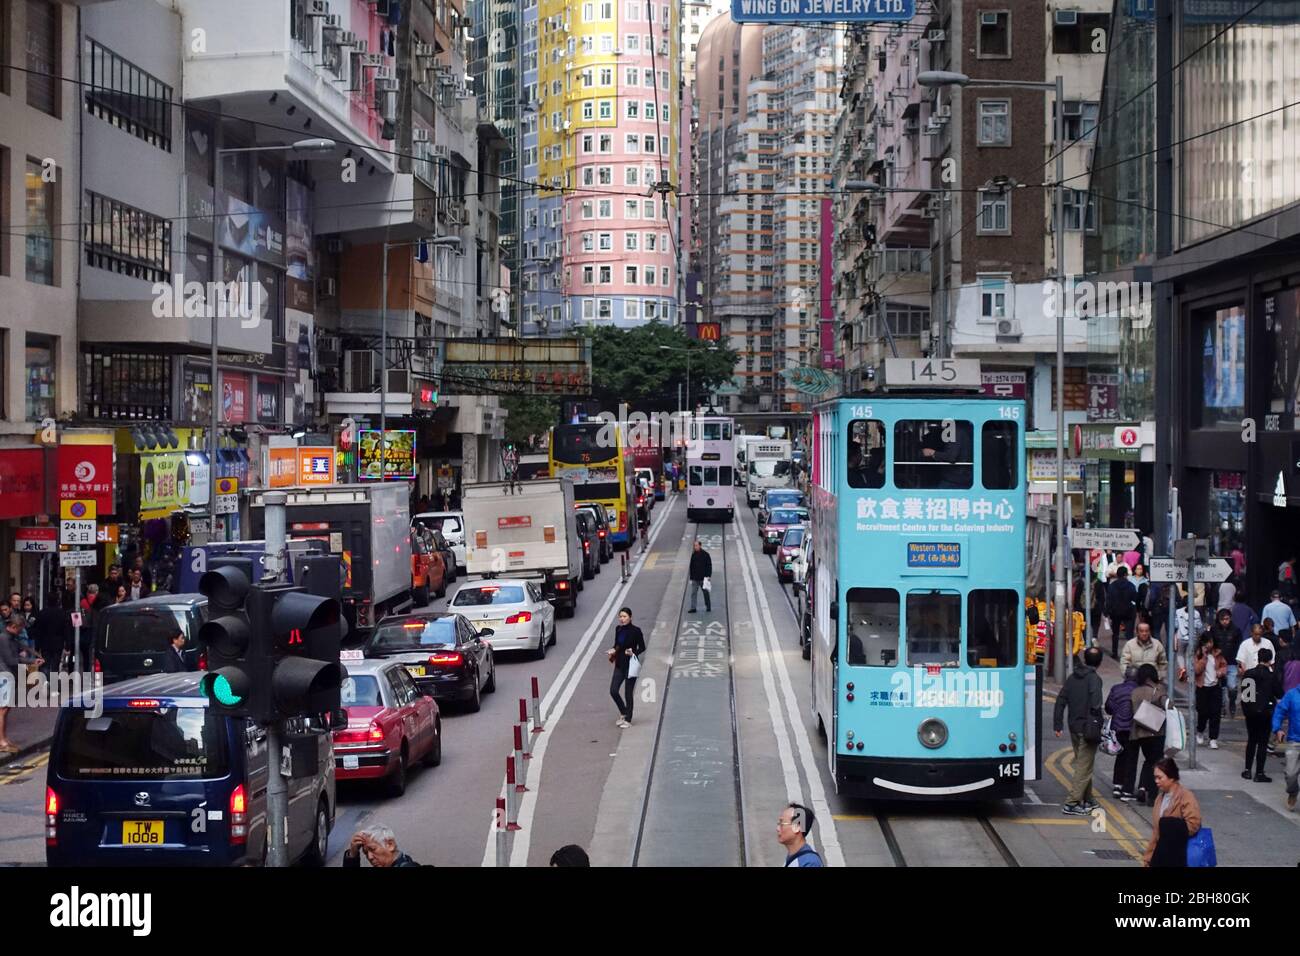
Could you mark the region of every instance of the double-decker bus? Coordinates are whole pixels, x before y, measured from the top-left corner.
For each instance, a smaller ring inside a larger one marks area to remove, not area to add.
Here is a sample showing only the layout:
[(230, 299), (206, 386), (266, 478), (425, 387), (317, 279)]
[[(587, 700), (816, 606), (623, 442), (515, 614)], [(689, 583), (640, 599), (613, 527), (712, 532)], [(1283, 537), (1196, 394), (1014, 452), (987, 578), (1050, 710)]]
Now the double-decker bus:
[(733, 441), (734, 421), (727, 417), (697, 416), (691, 420), (685, 458), (687, 477), (687, 521), (709, 520), (731, 522), (734, 517), (735, 493), (734, 479), (735, 463), (735, 447)]
[(808, 571), (813, 607), (811, 641), (813, 704), (837, 790), (848, 795), (881, 799), (983, 799), (1021, 796), (1026, 778), (1037, 778), (1032, 752), (1038, 732), (1026, 722), (1027, 671), (1024, 656), (1024, 567), (1026, 493), (1023, 401), (898, 392), (830, 401), (816, 408), (812, 422), (811, 489), (815, 566)]
[(616, 545), (626, 547), (636, 540), (637, 534), (635, 482), (632, 456), (621, 430), (615, 425), (599, 419), (555, 426), (550, 430), (550, 477), (569, 477), (575, 483), (575, 500), (596, 503), (605, 508), (610, 526), (610, 537)]

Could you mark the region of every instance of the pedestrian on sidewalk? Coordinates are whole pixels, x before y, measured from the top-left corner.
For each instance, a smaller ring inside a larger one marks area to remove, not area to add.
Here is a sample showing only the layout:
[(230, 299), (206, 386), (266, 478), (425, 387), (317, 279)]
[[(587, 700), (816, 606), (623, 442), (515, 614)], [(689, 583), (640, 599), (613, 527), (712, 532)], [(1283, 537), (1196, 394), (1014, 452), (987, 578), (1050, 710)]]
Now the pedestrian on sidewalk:
[(1297, 638), (1294, 634), (1289, 642), (1284, 642), (1278, 653), (1278, 659), (1275, 663), (1282, 677), (1283, 687), (1283, 692), (1286, 693), (1300, 685), (1300, 650), (1297, 646)]
[(549, 863), (549, 867), (591, 867), (590, 861), (586, 852), (579, 846), (571, 844), (560, 848), (552, 854)]
[(1251, 779), (1251, 768), (1254, 763), (1254, 782), (1268, 783), (1272, 780), (1263, 772), (1268, 754), (1268, 739), (1274, 715), (1274, 706), (1281, 696), (1281, 683), (1272, 666), (1273, 653), (1270, 647), (1263, 647), (1258, 650), (1258, 663), (1245, 673), (1241, 680), (1240, 697), (1248, 734), (1243, 779)]
[(807, 842), (806, 838), (815, 822), (815, 815), (810, 808), (792, 802), (783, 809), (778, 821), (778, 841), (788, 851), (783, 867), (825, 867), (822, 858)]
[[(1285, 760), (1286, 802), (1288, 809), (1294, 811), (1297, 804), (1297, 796), (1300, 792), (1300, 686), (1288, 691), (1276, 707), (1272, 719), (1272, 730), (1276, 741), (1279, 745), (1286, 743)], [(1285, 732), (1282, 728), (1284, 722), (1288, 726)]]
[(360, 855), (364, 853), (372, 868), (416, 867), (421, 866), (407, 854), (399, 850), (395, 835), (389, 827), (380, 825), (373, 825), (355, 833), (351, 838), (348, 846), (344, 853), (342, 864), (343, 868), (360, 868)]
[(1125, 672), (1123, 681), (1113, 686), (1108, 694), (1104, 707), (1105, 712), (1111, 716), (1111, 727), (1123, 749), (1116, 757), (1113, 778), (1113, 796), (1127, 803), (1135, 798), (1136, 772), (1140, 747), (1131, 738), (1133, 726), (1132, 692), (1137, 688), (1137, 667), (1130, 666)]
[(1107, 586), (1106, 613), (1110, 620), (1112, 649), (1112, 658), (1118, 661), (1122, 644), (1132, 637), (1137, 605), (1138, 590), (1129, 578), (1129, 567), (1121, 562), (1116, 569), (1116, 578)]
[(1083, 653), (1082, 660), (1076, 659), (1074, 671), (1066, 681), (1056, 700), (1053, 718), (1054, 731), (1058, 738), (1062, 736), (1063, 719), (1068, 709), (1069, 718), (1068, 723), (1073, 749), (1073, 779), (1067, 801), (1061, 810), (1067, 814), (1081, 815), (1089, 813), (1099, 805), (1092, 798), (1092, 780), (1096, 754), (1101, 739), (1103, 682), (1096, 670), (1103, 660), (1103, 653), (1099, 647), (1089, 647)]
[(1285, 630), (1289, 635), (1296, 626), (1296, 619), (1290, 605), (1282, 600), (1282, 593), (1275, 589), (1270, 596), (1270, 601), (1262, 610), (1261, 619), (1272, 620), (1274, 634), (1280, 634)]
[(1164, 679), (1167, 666), (1167, 659), (1164, 645), (1153, 639), (1151, 622), (1141, 621), (1136, 625), (1136, 636), (1125, 644), (1121, 653), (1120, 663), (1126, 672), (1129, 667), (1139, 667), (1144, 664), (1150, 664), (1155, 668), (1159, 681)]
[[(1224, 680), (1227, 693), (1227, 710), (1230, 717), (1235, 717), (1237, 699), (1238, 673), (1235, 664), (1237, 652), (1246, 632), (1240, 630), (1233, 621), (1233, 607), (1221, 607), (1217, 612), (1215, 622), (1210, 633), (1225, 662), (1231, 662)], [(1231, 585), (1225, 584), (1224, 589), (1231, 588)], [(1231, 591), (1228, 600), (1232, 601)]]
[(72, 634), (69, 614), (61, 607), (63, 598), (61, 590), (55, 589), (49, 594), (44, 608), (36, 613), (31, 629), (37, 651), (44, 660), (42, 669), (47, 675), (52, 672), (57, 673), (66, 650), (70, 649)]
[(44, 662), (38, 655), (21, 645), (18, 638), (23, 629), (24, 623), (21, 614), (11, 614), (0, 632), (0, 753), (17, 753), (20, 748), (7, 738), (6, 728), (8, 711), (14, 704), (21, 689), (26, 686), (26, 663), (40, 664)]
[(1272, 641), (1266, 636), (1264, 625), (1257, 625), (1251, 629), (1249, 640), (1243, 641), (1239, 647), (1235, 661), (1242, 676), (1258, 664), (1260, 651), (1268, 648), (1270, 660), (1274, 659), (1276, 655), (1276, 649)]
[(1145, 725), (1138, 718), (1141, 705), (1145, 702), (1162, 711), (1168, 704), (1167, 689), (1160, 680), (1155, 664), (1145, 663), (1138, 668), (1137, 687), (1131, 694), (1131, 704), (1134, 717), (1133, 728), (1130, 738), (1138, 747), (1143, 757), (1143, 764), (1139, 775), (1137, 797), (1139, 802), (1151, 805), (1155, 797), (1154, 767), (1163, 754), (1165, 735), (1163, 719), (1158, 727)]
[[(629, 607), (623, 607), (618, 614), (619, 623), (616, 627), (614, 645), (608, 651), (608, 656), (613, 668), (610, 689), (610, 693), (620, 711), (620, 717), (616, 725), (625, 730), (631, 724), (633, 713), (633, 694), (637, 678), (629, 673), (633, 666), (633, 658), (638, 657), (645, 652), (646, 647), (641, 630), (632, 623), (632, 613)], [(639, 673), (639, 663), (636, 668)]]
[(696, 613), (698, 595), (702, 592), (707, 613), (711, 611), (711, 578), (712, 568), (711, 557), (708, 552), (703, 549), (701, 542), (697, 539), (694, 543), (689, 566), (689, 577), (691, 589), (689, 613)]
[(1155, 785), (1161, 793), (1155, 804), (1152, 834), (1143, 858), (1145, 867), (1187, 867), (1187, 842), (1201, 829), (1202, 819), (1199, 804), (1193, 793), (1180, 783), (1180, 773), (1176, 762), (1171, 757), (1163, 757), (1157, 763), (1154, 770)]
[(1218, 646), (1213, 633), (1206, 633), (1199, 642), (1194, 661), (1197, 722), (1196, 737), (1198, 745), (1205, 742), (1204, 736), (1208, 727), (1209, 749), (1218, 749), (1224, 686), (1228, 670), (1228, 663)]

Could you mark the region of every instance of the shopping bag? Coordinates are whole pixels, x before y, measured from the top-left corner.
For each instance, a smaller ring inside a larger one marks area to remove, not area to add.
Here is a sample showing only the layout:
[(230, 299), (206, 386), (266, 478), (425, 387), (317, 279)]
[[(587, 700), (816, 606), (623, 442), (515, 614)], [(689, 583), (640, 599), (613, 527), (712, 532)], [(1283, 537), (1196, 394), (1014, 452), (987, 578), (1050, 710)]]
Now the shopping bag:
[(641, 667), (641, 663), (640, 658), (636, 655), (632, 655), (630, 659), (627, 673), (630, 680), (638, 677)]
[(1159, 732), (1165, 725), (1166, 713), (1164, 709), (1156, 706), (1149, 701), (1142, 701), (1133, 717), (1136, 723), (1153, 732)]
[(710, 592), (711, 590), (711, 578), (705, 577), (702, 582), (701, 586), (703, 591)]
[(1217, 860), (1215, 846), (1211, 828), (1203, 827), (1189, 838), (1187, 846), (1187, 867), (1217, 867)]
[(1186, 747), (1187, 740), (1186, 725), (1182, 713), (1175, 708), (1170, 707), (1166, 709), (1165, 736), (1165, 750), (1166, 754), (1179, 751)]
[(1102, 730), (1100, 748), (1102, 752), (1110, 756), (1118, 756), (1123, 750), (1123, 746), (1112, 726), (1112, 717), (1106, 716)]

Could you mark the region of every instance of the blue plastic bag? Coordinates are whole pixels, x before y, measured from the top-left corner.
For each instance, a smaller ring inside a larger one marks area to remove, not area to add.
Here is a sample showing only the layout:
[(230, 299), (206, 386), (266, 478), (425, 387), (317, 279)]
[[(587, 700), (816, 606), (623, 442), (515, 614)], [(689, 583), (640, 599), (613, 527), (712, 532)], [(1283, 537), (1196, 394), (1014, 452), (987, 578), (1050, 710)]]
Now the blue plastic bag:
[(1202, 827), (1193, 835), (1189, 838), (1187, 846), (1187, 867), (1217, 867), (1217, 860), (1212, 830), (1207, 827)]

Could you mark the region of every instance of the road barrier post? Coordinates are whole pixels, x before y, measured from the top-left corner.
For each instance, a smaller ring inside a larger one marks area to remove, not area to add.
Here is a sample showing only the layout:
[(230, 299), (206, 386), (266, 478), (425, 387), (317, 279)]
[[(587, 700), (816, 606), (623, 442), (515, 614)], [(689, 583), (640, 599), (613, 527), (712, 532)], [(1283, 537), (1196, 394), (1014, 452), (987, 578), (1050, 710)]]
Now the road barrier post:
[(541, 706), (539, 686), (539, 679), (535, 676), (531, 678), (531, 695), (533, 734), (537, 734), (544, 731)]
[(522, 829), (517, 820), (519, 799), (517, 795), (518, 791), (515, 781), (515, 758), (509, 755), (506, 759), (507, 768), (506, 779), (506, 791), (507, 819), (506, 830), (511, 831), (518, 831)]
[(529, 720), (528, 711), (528, 701), (523, 698), (519, 698), (519, 718), (518, 725), (520, 732), (522, 755), (523, 760), (532, 760), (531, 747), (531, 738), (528, 731)]
[(523, 735), (519, 724), (515, 724), (513, 728), (514, 740), (514, 752), (510, 759), (514, 762), (514, 766), (517, 772), (516, 792), (521, 793), (528, 792), (524, 780), (526, 773), (526, 766), (523, 762)]
[(506, 798), (498, 797), (496, 801), (496, 832), (495, 836), (496, 848), (496, 867), (504, 867), (508, 865), (506, 819)]

